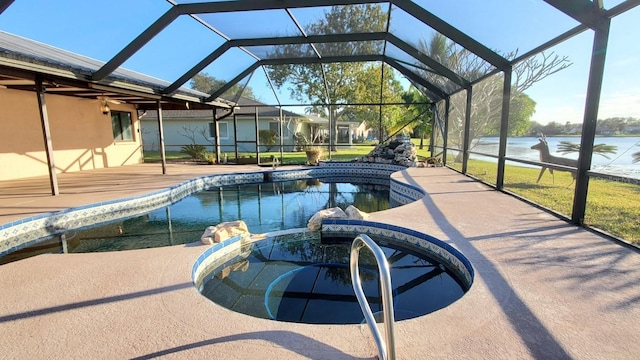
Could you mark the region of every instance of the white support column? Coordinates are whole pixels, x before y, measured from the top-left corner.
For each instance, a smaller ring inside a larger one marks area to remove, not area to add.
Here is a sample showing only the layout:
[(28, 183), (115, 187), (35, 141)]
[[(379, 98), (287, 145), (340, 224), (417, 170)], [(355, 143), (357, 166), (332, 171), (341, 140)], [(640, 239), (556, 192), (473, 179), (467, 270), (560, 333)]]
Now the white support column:
[(157, 99), (157, 107), (158, 121), (159, 135), (160, 151), (162, 167), (162, 174), (166, 174), (166, 163), (165, 146), (163, 126), (163, 121), (162, 108), (161, 101)]
[(45, 99), (45, 90), (41, 78), (36, 78), (36, 89), (43, 135), (46, 156), (47, 160), (51, 191), (52, 195), (55, 196), (59, 194), (58, 184), (54, 159), (53, 149), (47, 110)]

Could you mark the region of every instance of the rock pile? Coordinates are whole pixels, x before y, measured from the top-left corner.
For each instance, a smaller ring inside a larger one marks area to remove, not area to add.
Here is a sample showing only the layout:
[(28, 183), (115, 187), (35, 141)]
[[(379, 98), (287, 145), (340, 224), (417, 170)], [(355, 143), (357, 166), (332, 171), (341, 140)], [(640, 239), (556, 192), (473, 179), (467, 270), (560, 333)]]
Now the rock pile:
[(368, 154), (357, 160), (361, 162), (378, 163), (384, 163), (401, 165), (411, 167), (416, 165), (417, 152), (414, 144), (409, 141), (399, 140), (394, 140), (386, 144), (379, 144)]

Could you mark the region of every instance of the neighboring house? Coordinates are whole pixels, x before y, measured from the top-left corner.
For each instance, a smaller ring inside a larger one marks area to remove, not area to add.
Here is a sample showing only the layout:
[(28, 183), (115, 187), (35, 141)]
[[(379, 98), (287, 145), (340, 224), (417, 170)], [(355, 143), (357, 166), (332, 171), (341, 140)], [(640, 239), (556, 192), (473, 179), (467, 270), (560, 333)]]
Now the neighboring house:
[(360, 143), (365, 141), (369, 141), (376, 140), (375, 131), (371, 129), (365, 121), (362, 121), (352, 132), (353, 142)]
[[(355, 122), (338, 120), (336, 125), (337, 129), (337, 136), (336, 143), (338, 147), (351, 146), (355, 139), (355, 135), (358, 129), (365, 125), (363, 121), (362, 124)], [(320, 139), (314, 142), (327, 143), (330, 135), (329, 126), (329, 120), (314, 114), (310, 115), (306, 115), (309, 120), (308, 124), (309, 132), (314, 139)]]
[[(163, 130), (165, 147), (165, 151), (180, 151), (183, 146), (191, 144), (207, 145), (209, 151), (214, 152), (216, 143), (216, 132), (219, 136), (220, 151), (224, 153), (235, 152), (237, 147), (237, 152), (256, 152), (256, 130), (273, 130), (278, 134), (276, 144), (269, 148), (271, 152), (279, 152), (280, 140), (280, 110), (247, 98), (241, 98), (238, 108), (231, 114), (227, 111), (219, 110), (216, 115), (217, 119), (217, 130), (214, 126), (214, 115), (212, 110), (163, 110)], [(302, 123), (306, 120), (304, 116), (282, 110), (282, 136), (283, 151), (293, 151), (296, 139), (296, 133), (305, 132)], [(141, 116), (143, 145), (145, 150), (159, 150), (159, 136), (157, 112), (152, 110)], [(267, 152), (267, 147), (261, 144), (259, 152)], [(256, 128), (256, 111), (258, 124)]]
[(628, 126), (624, 129), (623, 133), (628, 134), (640, 134), (640, 126)]
[[(216, 115), (217, 121), (217, 130), (214, 125), (213, 110), (163, 110), (163, 132), (166, 151), (180, 151), (183, 146), (191, 144), (206, 145), (209, 152), (215, 152), (216, 134), (219, 134), (220, 153), (235, 153), (236, 149), (241, 153), (256, 153), (256, 130), (273, 130), (278, 134), (275, 145), (268, 150), (264, 144), (260, 144), (259, 153), (280, 152), (280, 127), (282, 122), (282, 150), (286, 152), (299, 151), (303, 145), (322, 144), (328, 143), (328, 119), (313, 115), (302, 115), (283, 110), (281, 121), (279, 108), (266, 105), (260, 102), (242, 97), (239, 101), (235, 111), (230, 114), (220, 109)], [(141, 116), (143, 145), (145, 150), (159, 151), (159, 136), (157, 112), (152, 110)], [(359, 125), (354, 122), (338, 122), (338, 145), (352, 145), (351, 131)]]

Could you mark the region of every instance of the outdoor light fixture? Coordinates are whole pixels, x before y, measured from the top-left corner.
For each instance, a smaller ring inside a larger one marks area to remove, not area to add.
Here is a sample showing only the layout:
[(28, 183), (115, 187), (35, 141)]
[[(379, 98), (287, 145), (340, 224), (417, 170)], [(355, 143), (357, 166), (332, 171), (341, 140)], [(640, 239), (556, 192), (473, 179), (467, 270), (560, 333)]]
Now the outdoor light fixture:
[(104, 115), (108, 115), (110, 111), (110, 109), (108, 105), (106, 100), (103, 100), (101, 104), (100, 109)]

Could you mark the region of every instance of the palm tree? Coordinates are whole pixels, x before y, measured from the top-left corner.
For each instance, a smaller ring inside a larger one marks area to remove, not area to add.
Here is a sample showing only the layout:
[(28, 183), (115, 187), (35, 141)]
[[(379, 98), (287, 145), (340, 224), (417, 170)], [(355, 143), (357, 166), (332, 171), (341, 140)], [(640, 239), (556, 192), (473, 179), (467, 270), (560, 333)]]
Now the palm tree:
[[(610, 158), (605, 154), (615, 154), (617, 150), (617, 146), (613, 145), (599, 144), (595, 144), (592, 151), (595, 154), (600, 155), (608, 159)], [(564, 155), (575, 152), (578, 152), (580, 148), (580, 144), (568, 141), (561, 141), (558, 145), (558, 151)]]
[(431, 121), (433, 115), (429, 105), (425, 105), (428, 100), (424, 94), (416, 89), (411, 89), (402, 95), (403, 100), (408, 104), (406, 115), (408, 122), (403, 121), (402, 128), (392, 128), (390, 129), (392, 133), (405, 129), (414, 133), (414, 135), (420, 136), (419, 150), (424, 148), (424, 137), (432, 132)]

